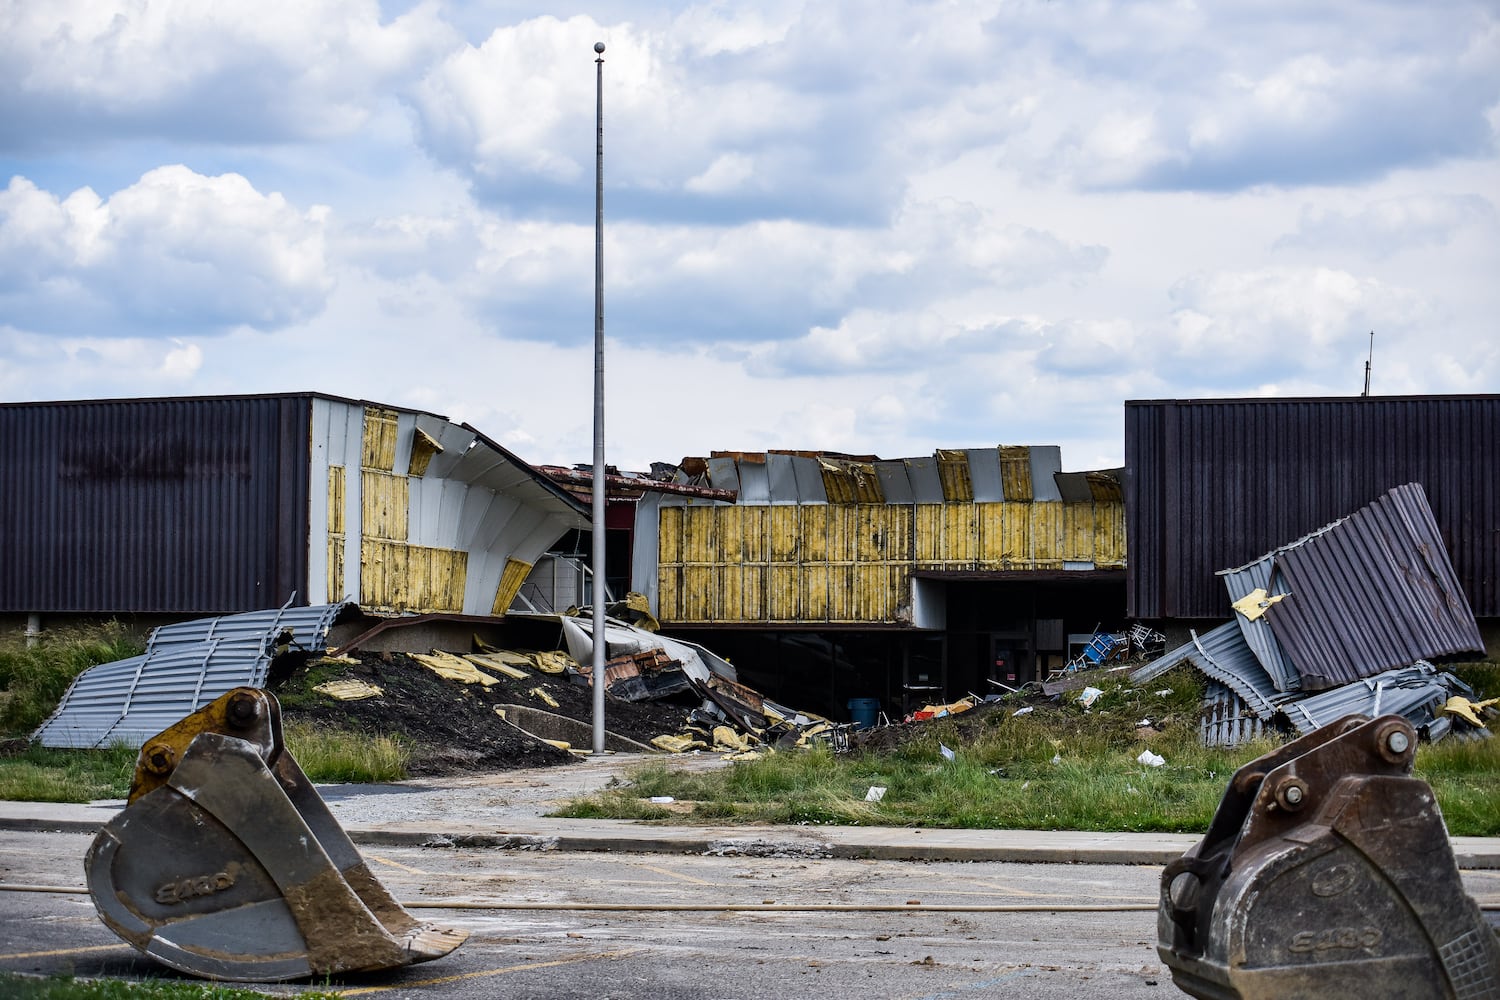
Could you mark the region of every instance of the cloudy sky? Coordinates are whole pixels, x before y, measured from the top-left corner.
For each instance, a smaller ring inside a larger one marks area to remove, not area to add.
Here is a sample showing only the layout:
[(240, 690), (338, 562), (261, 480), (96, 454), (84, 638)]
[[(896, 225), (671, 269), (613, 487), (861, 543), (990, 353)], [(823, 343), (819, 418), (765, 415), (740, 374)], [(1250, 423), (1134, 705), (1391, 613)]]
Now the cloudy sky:
[(1480, 2), (904, 2), (889, 0), (536, 3), (336, 0), (0, 0), (0, 400), (30, 400), (311, 390), (426, 409), (472, 423), (535, 464), (592, 461), (595, 42), (605, 51), (605, 283), (608, 461), (630, 470), (715, 450), (816, 449), (903, 457), (951, 447), (1057, 443), (1070, 470), (1121, 463), (1126, 398), (1359, 395), (1374, 330), (1374, 394), (1500, 392), (1500, 6)]

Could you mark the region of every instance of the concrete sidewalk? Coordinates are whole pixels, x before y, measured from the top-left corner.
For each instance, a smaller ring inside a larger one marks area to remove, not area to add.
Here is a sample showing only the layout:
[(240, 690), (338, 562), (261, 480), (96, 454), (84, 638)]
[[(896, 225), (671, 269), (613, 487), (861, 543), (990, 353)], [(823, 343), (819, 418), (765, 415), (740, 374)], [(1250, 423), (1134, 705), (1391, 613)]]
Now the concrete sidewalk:
[[(539, 850), (719, 854), (761, 856), (1057, 863), (1166, 864), (1198, 841), (1198, 835), (1185, 834), (819, 826), (699, 825), (549, 818), (544, 814), (572, 797), (600, 788), (624, 761), (608, 766), (588, 765), (399, 784), (318, 786), (330, 809), (357, 845), (444, 845)], [(0, 829), (93, 833), (125, 806), (121, 799), (83, 805), (0, 801)], [(1500, 870), (1500, 838), (1454, 837), (1451, 843), (1460, 868)]]

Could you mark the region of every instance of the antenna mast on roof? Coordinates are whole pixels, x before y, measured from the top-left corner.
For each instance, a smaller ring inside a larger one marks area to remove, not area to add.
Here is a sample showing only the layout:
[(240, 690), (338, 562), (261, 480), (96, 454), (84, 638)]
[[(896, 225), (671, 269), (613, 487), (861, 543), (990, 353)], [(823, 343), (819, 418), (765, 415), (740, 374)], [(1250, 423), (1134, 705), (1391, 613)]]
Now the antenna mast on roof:
[(1370, 394), (1370, 388), (1371, 372), (1373, 357), (1373, 345), (1374, 331), (1370, 331), (1370, 349), (1365, 368), (1364, 390), (1362, 396), (1367, 398)]

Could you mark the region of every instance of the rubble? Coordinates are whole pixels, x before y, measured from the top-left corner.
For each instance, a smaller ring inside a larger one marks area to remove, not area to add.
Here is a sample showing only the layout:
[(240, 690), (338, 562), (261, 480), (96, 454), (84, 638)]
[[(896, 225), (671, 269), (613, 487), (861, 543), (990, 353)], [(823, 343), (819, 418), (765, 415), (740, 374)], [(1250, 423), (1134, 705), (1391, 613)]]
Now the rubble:
[(1446, 709), (1454, 700), (1474, 693), (1453, 675), (1438, 669), (1428, 660), (1463, 653), (1485, 653), (1476, 623), (1453, 570), (1420, 484), (1394, 488), (1366, 507), (1242, 567), (1220, 571), (1229, 593), (1232, 620), (1202, 635), (1190, 630), (1190, 641), (1129, 674), (1131, 683), (1144, 685), (1177, 665), (1189, 664), (1209, 679), (1200, 726), (1204, 744), (1234, 746), (1268, 733), (1304, 734), (1347, 714), (1401, 714), (1430, 742), (1452, 734), (1487, 736), (1480, 714)]

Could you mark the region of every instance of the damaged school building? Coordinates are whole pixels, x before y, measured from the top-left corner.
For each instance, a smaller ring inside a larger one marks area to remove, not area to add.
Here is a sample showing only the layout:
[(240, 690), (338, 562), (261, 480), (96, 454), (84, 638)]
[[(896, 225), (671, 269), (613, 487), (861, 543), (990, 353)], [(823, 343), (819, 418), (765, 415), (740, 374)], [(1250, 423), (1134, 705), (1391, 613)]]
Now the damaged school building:
[[(1060, 448), (1044, 445), (950, 449), (894, 460), (815, 451), (725, 452), (608, 476), (607, 589), (665, 634), (733, 665), (740, 683), (790, 706), (844, 720), (857, 704), (897, 718), (920, 705), (1016, 689), (1074, 663), (1098, 633), (1149, 625), (1177, 648), (1234, 620), (1223, 577), (1412, 483), (1420, 486), (1440, 542), (1474, 625), (1432, 656), (1479, 657), (1500, 623), (1500, 395), (1419, 397), (1130, 401), (1124, 404), (1125, 467), (1065, 472)], [(365, 617), (401, 616), (390, 638), (418, 649), (467, 640), (478, 625), (509, 622), (534, 644), (563, 648), (556, 617), (593, 601), (587, 564), (590, 470), (532, 467), (474, 428), (422, 411), (313, 393), (275, 395), (0, 404), (0, 543), (0, 628), (32, 632), (81, 619), (126, 615), (142, 625), (279, 608), (355, 603)]]

